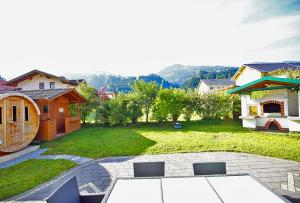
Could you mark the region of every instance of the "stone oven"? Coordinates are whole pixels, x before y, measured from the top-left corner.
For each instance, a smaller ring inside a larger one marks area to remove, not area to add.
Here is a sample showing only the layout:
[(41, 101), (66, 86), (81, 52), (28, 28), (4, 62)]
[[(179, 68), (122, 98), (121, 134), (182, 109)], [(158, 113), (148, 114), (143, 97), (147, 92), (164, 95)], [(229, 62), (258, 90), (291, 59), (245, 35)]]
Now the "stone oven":
[(283, 102), (273, 100), (269, 100), (271, 101), (260, 102), (261, 110), (262, 111), (261, 114), (266, 116), (270, 115), (275, 116), (284, 116), (284, 102), (282, 101)]

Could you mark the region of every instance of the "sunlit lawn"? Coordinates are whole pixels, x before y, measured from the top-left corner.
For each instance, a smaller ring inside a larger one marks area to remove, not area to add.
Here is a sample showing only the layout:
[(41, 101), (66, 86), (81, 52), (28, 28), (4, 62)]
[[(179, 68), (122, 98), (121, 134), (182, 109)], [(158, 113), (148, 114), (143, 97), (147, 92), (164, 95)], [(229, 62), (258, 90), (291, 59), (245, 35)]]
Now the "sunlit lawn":
[(13, 166), (8, 168), (0, 169), (0, 201), (14, 195), (24, 192), (34, 187), (51, 179), (65, 171), (77, 165), (71, 161), (63, 160), (29, 160), (22, 163)]
[(67, 136), (54, 141), (41, 144), (49, 149), (46, 154), (71, 154), (94, 158), (113, 156), (148, 154), (173, 153), (184, 152), (221, 151), (243, 152), (282, 158), (293, 160), (300, 161), (300, 134), (289, 134), (273, 133), (252, 131), (242, 128), (241, 123), (234, 121), (198, 121), (196, 122), (183, 123), (183, 128), (180, 130), (175, 130), (169, 125), (162, 127), (161, 126), (151, 127), (145, 125), (137, 127), (121, 127), (117, 128), (91, 127), (84, 128)]

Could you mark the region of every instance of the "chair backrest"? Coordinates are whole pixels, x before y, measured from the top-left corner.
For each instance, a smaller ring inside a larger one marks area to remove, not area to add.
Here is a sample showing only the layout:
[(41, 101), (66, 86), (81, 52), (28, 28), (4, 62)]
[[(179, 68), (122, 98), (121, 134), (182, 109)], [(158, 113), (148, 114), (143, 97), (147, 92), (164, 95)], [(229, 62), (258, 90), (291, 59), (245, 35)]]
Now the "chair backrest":
[(194, 175), (209, 175), (222, 174), (226, 174), (226, 162), (207, 162), (203, 163), (194, 163), (193, 165)]
[(164, 176), (165, 172), (165, 162), (135, 162), (137, 163), (133, 163), (134, 173), (134, 177), (156, 177), (156, 176), (160, 177)]
[(76, 178), (76, 176), (74, 176), (71, 178), (62, 185), (48, 197), (47, 202), (48, 203), (80, 203), (80, 195)]

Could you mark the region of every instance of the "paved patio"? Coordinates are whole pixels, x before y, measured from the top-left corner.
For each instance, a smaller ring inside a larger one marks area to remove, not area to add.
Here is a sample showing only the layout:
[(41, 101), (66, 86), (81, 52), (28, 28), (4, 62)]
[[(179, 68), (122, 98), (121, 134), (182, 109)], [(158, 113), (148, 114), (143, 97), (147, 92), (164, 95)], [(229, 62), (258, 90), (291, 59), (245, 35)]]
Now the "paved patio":
[(81, 193), (105, 192), (116, 177), (133, 177), (133, 172), (132, 163), (139, 161), (165, 161), (166, 165), (165, 176), (188, 176), (193, 175), (192, 163), (197, 162), (202, 162), (223, 161), (227, 163), (227, 173), (231, 174), (236, 173), (249, 173), (258, 178), (263, 183), (276, 193), (282, 195), (292, 198), (294, 203), (300, 201), (300, 163), (291, 161), (254, 155), (240, 153), (220, 152), (207, 152), (203, 153), (190, 153), (178, 154), (150, 155), (107, 158), (88, 161), (77, 167), (67, 172), (56, 179), (46, 183), (38, 187), (17, 196), (11, 198), (8, 200), (40, 200), (44, 199), (48, 196), (60, 185), (67, 179), (76, 174), (78, 181)]

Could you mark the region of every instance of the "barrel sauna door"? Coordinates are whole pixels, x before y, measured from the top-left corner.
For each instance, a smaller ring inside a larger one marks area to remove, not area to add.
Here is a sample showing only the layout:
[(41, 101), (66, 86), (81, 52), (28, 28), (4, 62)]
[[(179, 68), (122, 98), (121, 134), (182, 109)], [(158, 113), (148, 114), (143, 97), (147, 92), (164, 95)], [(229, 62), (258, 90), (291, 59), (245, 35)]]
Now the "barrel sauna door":
[(22, 100), (11, 98), (7, 98), (6, 112), (8, 116), (7, 117), (7, 129), (6, 142), (7, 146), (10, 146), (24, 142), (23, 141), (23, 134), (24, 122), (23, 113), (24, 105), (24, 101)]

